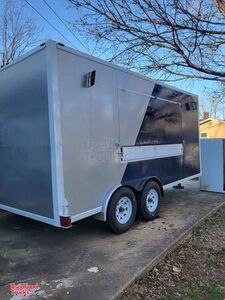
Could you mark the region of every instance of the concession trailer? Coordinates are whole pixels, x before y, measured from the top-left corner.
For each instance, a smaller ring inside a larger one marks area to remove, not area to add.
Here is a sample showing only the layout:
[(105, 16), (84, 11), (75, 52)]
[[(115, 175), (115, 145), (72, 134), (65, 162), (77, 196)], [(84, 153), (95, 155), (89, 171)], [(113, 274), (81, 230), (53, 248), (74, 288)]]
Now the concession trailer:
[(107, 221), (114, 232), (121, 233), (129, 229), (134, 221), (137, 211), (144, 220), (151, 220), (158, 214), (161, 196), (166, 188), (200, 176), (198, 110), (198, 97), (189, 92), (185, 92), (67, 47), (54, 41), (47, 42), (0, 70), (0, 209), (4, 210), (60, 227), (69, 228), (73, 222), (92, 216), (100, 220)]

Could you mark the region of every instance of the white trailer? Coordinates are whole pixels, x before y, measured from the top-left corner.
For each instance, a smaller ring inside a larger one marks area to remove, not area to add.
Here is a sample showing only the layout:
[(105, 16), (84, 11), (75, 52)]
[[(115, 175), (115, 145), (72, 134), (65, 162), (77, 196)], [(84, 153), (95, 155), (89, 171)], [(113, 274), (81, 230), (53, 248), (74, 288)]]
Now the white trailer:
[(200, 175), (198, 122), (198, 100), (195, 95), (174, 88), (67, 47), (53, 41), (47, 41), (38, 48), (0, 70), (0, 208), (24, 216), (56, 226), (67, 228), (75, 221), (91, 216), (108, 222), (113, 231), (119, 233), (126, 231), (134, 221), (137, 209), (144, 220), (152, 219), (158, 214), (162, 190)]

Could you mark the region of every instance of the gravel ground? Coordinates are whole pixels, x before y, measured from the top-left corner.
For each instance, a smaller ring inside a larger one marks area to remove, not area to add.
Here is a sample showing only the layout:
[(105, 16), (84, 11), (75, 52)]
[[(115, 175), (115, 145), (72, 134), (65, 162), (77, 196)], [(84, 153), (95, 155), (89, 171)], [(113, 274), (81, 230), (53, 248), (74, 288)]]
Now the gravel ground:
[(173, 300), (177, 299), (198, 300), (225, 300), (225, 206), (215, 214), (206, 220), (206, 222), (195, 230), (192, 235), (187, 238), (184, 243), (179, 246), (176, 250), (167, 256), (163, 262), (159, 264), (145, 276), (136, 282), (125, 291), (121, 298), (122, 300), (147, 299), (156, 300), (160, 299), (164, 300), (169, 299)]

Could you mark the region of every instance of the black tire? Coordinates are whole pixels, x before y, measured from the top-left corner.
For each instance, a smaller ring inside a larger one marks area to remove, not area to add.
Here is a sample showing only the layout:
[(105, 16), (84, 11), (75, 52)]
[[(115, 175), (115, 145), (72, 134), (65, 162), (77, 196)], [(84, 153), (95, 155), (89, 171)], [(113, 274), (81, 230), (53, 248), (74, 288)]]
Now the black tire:
[[(131, 227), (135, 220), (137, 209), (137, 204), (135, 195), (131, 189), (127, 187), (121, 187), (114, 193), (110, 201), (107, 212), (107, 221), (108, 225), (113, 232), (117, 234), (120, 234), (125, 232)], [(123, 218), (119, 223), (118, 219)], [(121, 222), (125, 222), (126, 223), (121, 223)]]
[(161, 194), (161, 190), (159, 186), (156, 182), (152, 181), (149, 181), (145, 186), (139, 197), (138, 202), (138, 213), (141, 219), (145, 220), (146, 221), (152, 220), (157, 217), (158, 214), (160, 209)]

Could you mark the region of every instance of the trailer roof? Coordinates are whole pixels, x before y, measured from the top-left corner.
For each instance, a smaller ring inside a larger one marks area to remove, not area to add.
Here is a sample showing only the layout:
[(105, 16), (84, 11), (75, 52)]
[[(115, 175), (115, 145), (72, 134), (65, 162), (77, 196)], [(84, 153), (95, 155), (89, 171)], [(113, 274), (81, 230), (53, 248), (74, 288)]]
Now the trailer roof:
[(195, 97), (199, 97), (197, 95), (187, 91), (170, 85), (160, 81), (138, 73), (130, 70), (124, 67), (119, 66), (110, 62), (108, 62), (104, 60), (74, 49), (70, 47), (64, 45), (53, 40), (47, 40), (46, 42), (37, 47), (23, 55), (18, 58), (12, 62), (5, 66), (0, 69), (0, 72), (16, 64), (30, 56), (42, 50), (47, 47), (48, 47), (49, 44), (55, 44), (56, 48), (60, 49), (60, 50), (75, 54), (75, 55), (86, 58), (93, 61), (103, 64), (114, 69), (117, 69), (121, 71), (144, 79), (149, 81), (153, 81), (155, 83), (181, 92)]

